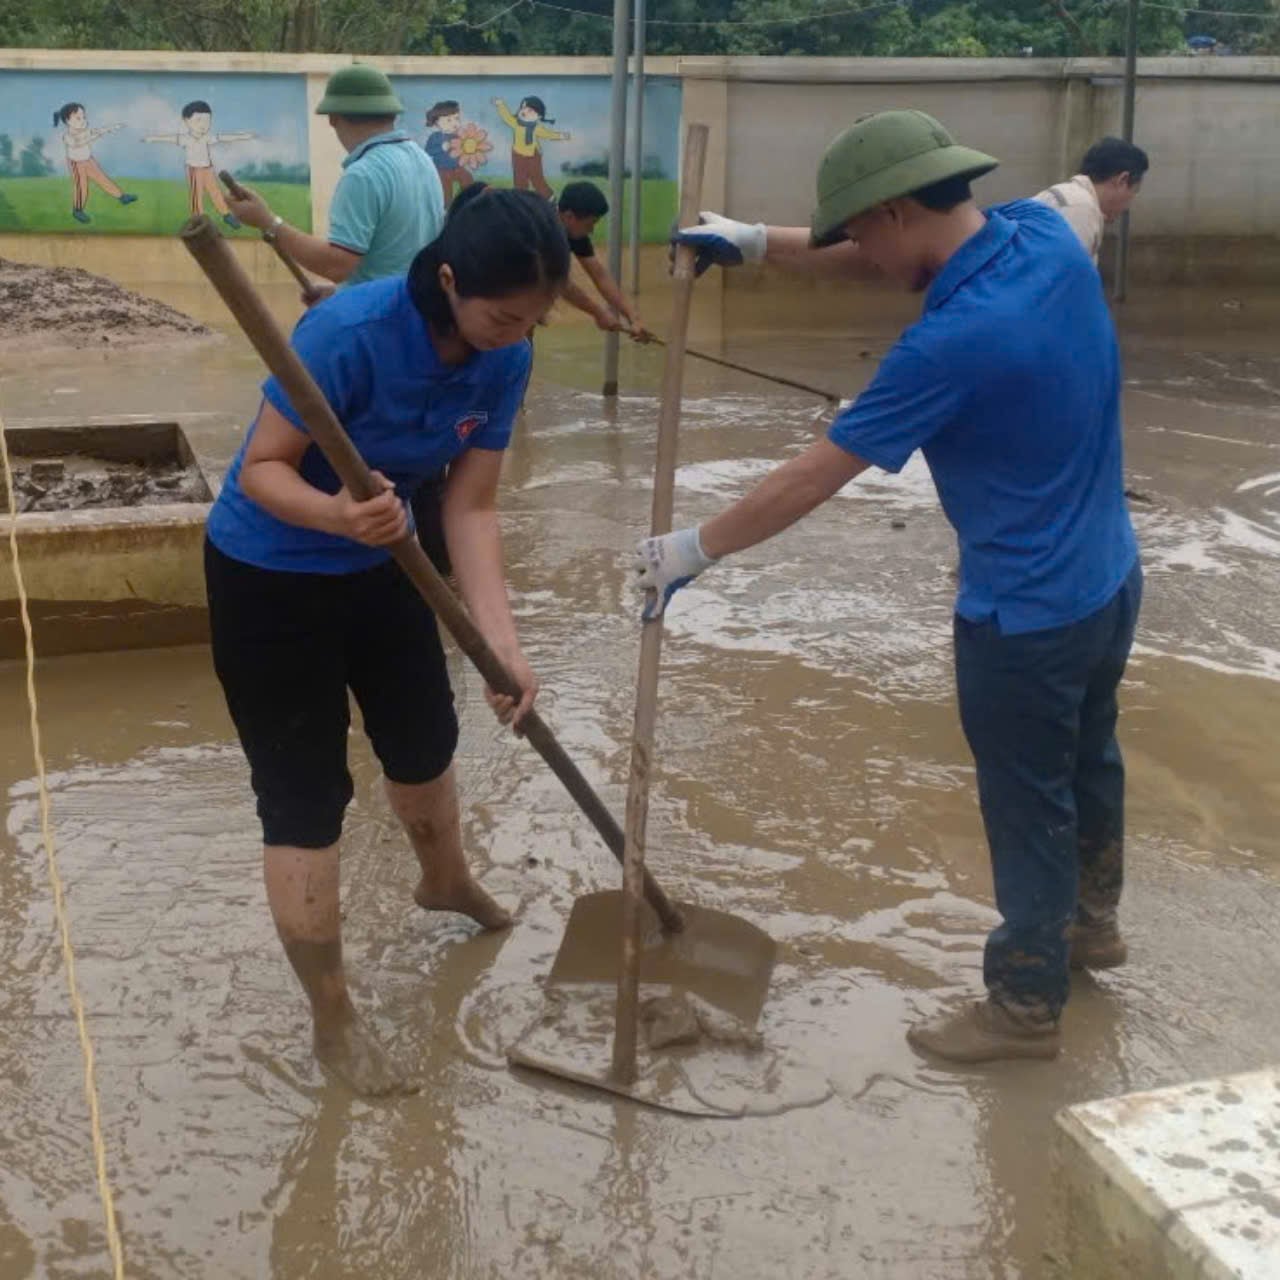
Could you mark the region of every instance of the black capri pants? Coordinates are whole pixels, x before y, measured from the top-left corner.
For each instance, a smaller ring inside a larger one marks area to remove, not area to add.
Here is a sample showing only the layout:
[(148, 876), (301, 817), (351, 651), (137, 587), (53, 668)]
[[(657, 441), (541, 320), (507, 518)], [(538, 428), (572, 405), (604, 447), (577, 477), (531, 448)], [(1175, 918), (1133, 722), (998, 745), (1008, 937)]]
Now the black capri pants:
[(450, 765), (458, 742), (458, 724), (435, 616), (393, 561), (362, 572), (335, 575), (264, 570), (228, 557), (206, 539), (205, 564), (214, 665), (249, 765), (265, 844), (322, 848), (337, 842), (354, 788), (346, 760), (350, 718), (348, 688), (360, 707), (366, 733), (388, 779), (401, 784), (419, 784), (438, 778)]

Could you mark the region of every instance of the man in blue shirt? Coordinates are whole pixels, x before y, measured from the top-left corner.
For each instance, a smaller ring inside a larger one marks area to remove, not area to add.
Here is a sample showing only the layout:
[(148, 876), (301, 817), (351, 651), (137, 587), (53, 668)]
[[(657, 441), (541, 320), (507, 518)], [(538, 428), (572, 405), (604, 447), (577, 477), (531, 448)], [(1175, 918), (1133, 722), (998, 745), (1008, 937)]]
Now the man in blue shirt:
[(960, 544), (960, 584), (953, 629), (961, 719), (973, 754), (1002, 924), (987, 939), (984, 969), (988, 999), (911, 1029), (914, 1046), (951, 1061), (1055, 1056), (1070, 966), (1106, 968), (1126, 958), (1116, 919), (1122, 876), (1124, 773), (1116, 737), (1117, 691), (1132, 641), (1141, 592), (1137, 547), (1122, 492), (1119, 351), (1097, 273), (1068, 224), (1052, 210), (1027, 200), (982, 212), (971, 198), (969, 182), (994, 168), (997, 161), (956, 144), (937, 121), (919, 111), (887, 111), (862, 119), (833, 142), (822, 162), (812, 233), (815, 246), (849, 239), (890, 278), (925, 295), (924, 315), (899, 340), (862, 396), (835, 421), (826, 438), (778, 468), (749, 495), (703, 525), (639, 544), (640, 585), (653, 591), (645, 615), (660, 612), (674, 591), (723, 556), (773, 537), (872, 465), (896, 473), (921, 448)]
[[(405, 273), (418, 251), (438, 236), (444, 221), (444, 196), (435, 165), (411, 137), (394, 125), (403, 107), (385, 74), (372, 67), (356, 63), (333, 74), (315, 111), (326, 116), (347, 153), (330, 208), (327, 240), (288, 225), (253, 191), (244, 199), (228, 199), (234, 213), (243, 223), (258, 228), (308, 270), (341, 287)], [(333, 291), (321, 285), (321, 297)]]

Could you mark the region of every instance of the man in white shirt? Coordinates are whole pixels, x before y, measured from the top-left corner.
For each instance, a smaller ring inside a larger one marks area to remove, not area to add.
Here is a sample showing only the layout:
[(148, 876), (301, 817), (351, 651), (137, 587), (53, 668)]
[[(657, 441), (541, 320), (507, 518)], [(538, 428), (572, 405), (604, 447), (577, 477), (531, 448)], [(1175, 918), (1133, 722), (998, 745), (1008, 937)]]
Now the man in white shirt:
[(1115, 137), (1106, 137), (1089, 148), (1080, 164), (1080, 171), (1068, 181), (1056, 184), (1037, 194), (1035, 200), (1057, 209), (1070, 225), (1096, 265), (1101, 246), (1105, 225), (1119, 218), (1130, 206), (1137, 195), (1150, 163), (1146, 153), (1134, 144)]
[[(710, 265), (729, 267), (745, 264), (765, 264), (798, 274), (833, 280), (864, 278), (869, 269), (858, 244), (848, 239), (831, 246), (814, 246), (808, 227), (739, 222), (712, 211), (703, 211), (699, 225), (679, 228), (676, 239), (696, 249), (699, 274)], [(1079, 175), (1038, 194), (1035, 199), (1056, 208), (1062, 213), (1096, 263), (1104, 225), (1122, 215), (1134, 201), (1150, 163), (1143, 149), (1112, 136), (1095, 143), (1085, 155)]]

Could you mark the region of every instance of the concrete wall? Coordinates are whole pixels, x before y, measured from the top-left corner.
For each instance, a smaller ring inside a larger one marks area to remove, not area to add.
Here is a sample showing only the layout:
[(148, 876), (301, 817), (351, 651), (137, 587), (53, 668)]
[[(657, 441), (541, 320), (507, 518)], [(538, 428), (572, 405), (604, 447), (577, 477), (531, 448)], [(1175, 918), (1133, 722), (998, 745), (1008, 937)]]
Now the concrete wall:
[[(912, 105), (935, 113), (960, 137), (1001, 157), (1002, 167), (979, 186), (980, 195), (991, 202), (1028, 194), (1071, 173), (1087, 143), (1120, 127), (1122, 68), (1118, 60), (651, 58), (652, 74), (680, 78), (685, 121), (707, 122), (712, 131), (704, 204), (741, 216), (792, 224), (808, 220), (817, 161), (827, 141), (860, 114), (887, 106)], [(1152, 155), (1153, 169), (1133, 216), (1135, 276), (1185, 280), (1238, 273), (1245, 282), (1280, 280), (1280, 58), (1172, 58), (1140, 60), (1136, 136)], [(0, 76), (5, 69), (178, 71), (302, 75), (313, 106), (329, 73), (349, 59), (331, 56), (0, 50)], [(434, 77), (606, 77), (607, 59), (401, 58), (372, 60), (393, 76)], [(131, 262), (107, 244), (71, 251), (69, 237), (2, 237), (0, 252), (35, 260), (70, 261), (132, 281)], [(322, 234), (342, 155), (324, 119), (310, 116), (313, 223)], [(189, 278), (179, 250), (168, 247), (135, 255), (151, 277)], [(254, 262), (269, 277), (271, 265)]]
[[(1001, 158), (1002, 167), (978, 186), (979, 197), (990, 203), (1030, 194), (1072, 173), (1089, 142), (1120, 129), (1123, 70), (1119, 60), (787, 59), (681, 59), (686, 119), (698, 115), (722, 138), (725, 208), (730, 215), (785, 224), (804, 224), (811, 212), (816, 166), (827, 141), (862, 114), (887, 107), (912, 106), (934, 113), (960, 138)], [(1280, 277), (1280, 58), (1140, 59), (1135, 138), (1150, 154), (1153, 168), (1132, 217), (1137, 273), (1188, 277), (1198, 265), (1221, 273), (1237, 260), (1247, 277)]]

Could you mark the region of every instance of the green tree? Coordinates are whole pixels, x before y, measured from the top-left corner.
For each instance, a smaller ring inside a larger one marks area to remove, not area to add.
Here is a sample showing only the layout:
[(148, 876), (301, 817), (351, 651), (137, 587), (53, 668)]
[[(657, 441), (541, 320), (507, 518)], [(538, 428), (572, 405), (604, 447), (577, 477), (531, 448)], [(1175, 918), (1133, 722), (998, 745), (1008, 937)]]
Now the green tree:
[(55, 173), (54, 167), (44, 153), (44, 139), (38, 135), (32, 137), (19, 155), (18, 177), (40, 177)]
[[(460, 53), (554, 55), (608, 54), (612, 41), (612, 0), (526, 0), (511, 9), (511, 0), (207, 0), (181, 7), (170, 0), (0, 0), (0, 44), (82, 48), (139, 48), (366, 53)], [(1018, 56), (1028, 50), (1037, 56), (1114, 55), (1124, 52), (1126, 0), (649, 0), (648, 50), (655, 54), (722, 54), (886, 56)], [(1207, 33), (1243, 52), (1280, 52), (1280, 0), (1191, 0), (1195, 5), (1218, 4), (1227, 14), (1187, 13), (1173, 0), (1150, 0), (1140, 10), (1140, 52), (1146, 55), (1185, 52), (1188, 33)]]
[(0, 177), (9, 177), (14, 175), (16, 171), (15, 158), (15, 152), (13, 140), (7, 133), (0, 133)]

